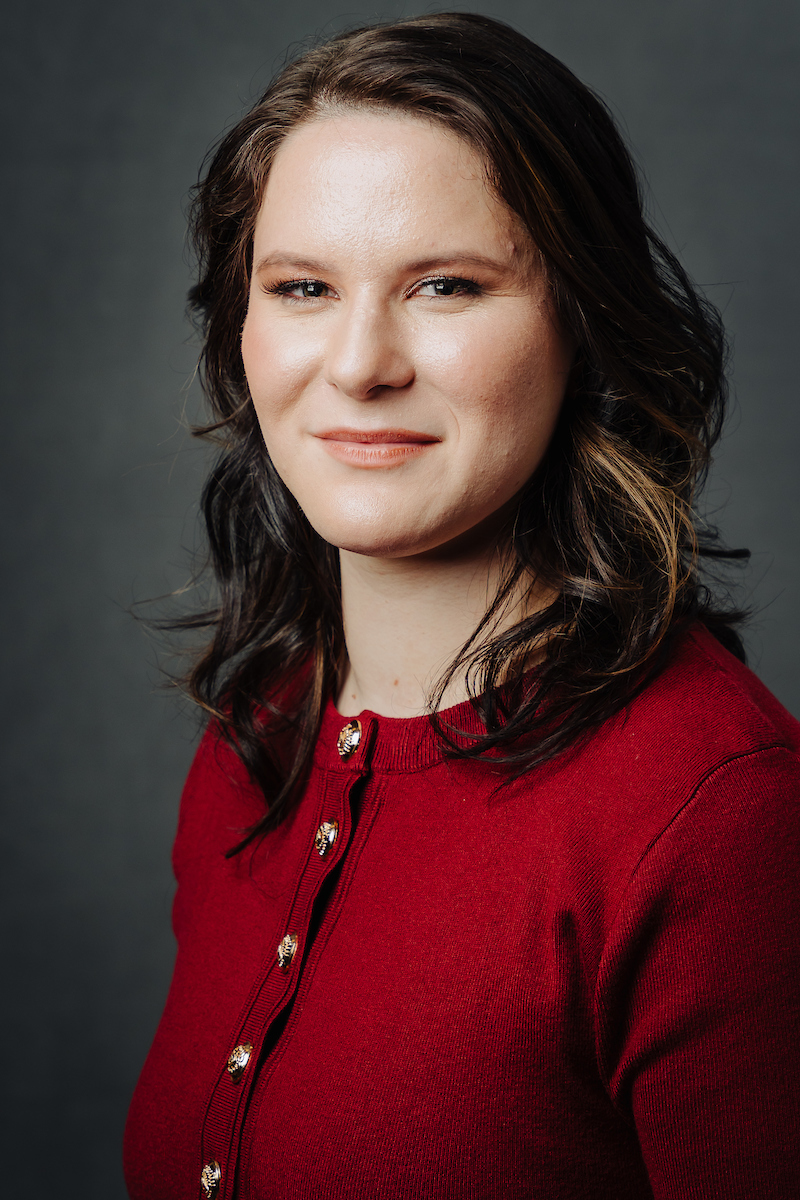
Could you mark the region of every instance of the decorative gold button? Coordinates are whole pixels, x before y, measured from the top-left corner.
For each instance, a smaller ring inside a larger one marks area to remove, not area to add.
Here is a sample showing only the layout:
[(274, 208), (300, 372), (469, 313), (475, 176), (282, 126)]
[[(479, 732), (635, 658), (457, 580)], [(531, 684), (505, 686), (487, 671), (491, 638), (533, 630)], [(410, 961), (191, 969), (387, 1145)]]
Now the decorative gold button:
[(209, 1200), (217, 1194), (221, 1180), (222, 1174), (219, 1163), (213, 1160), (205, 1165), (201, 1173), (200, 1181), (204, 1194)]
[(279, 966), (282, 971), (287, 972), (291, 964), (297, 949), (298, 939), (296, 934), (287, 934), (281, 941), (277, 950), (277, 957)]
[(315, 846), (321, 859), (325, 857), (334, 844), (338, 836), (339, 828), (339, 824), (337, 820), (322, 822), (317, 831), (315, 837)]
[(340, 732), (337, 741), (337, 749), (340, 756), (343, 760), (347, 760), (353, 753), (360, 743), (362, 731), (360, 720), (354, 719), (344, 726)]
[(238, 1082), (242, 1076), (249, 1062), (253, 1049), (252, 1044), (248, 1043), (236, 1045), (227, 1062), (227, 1069), (229, 1074), (234, 1082)]

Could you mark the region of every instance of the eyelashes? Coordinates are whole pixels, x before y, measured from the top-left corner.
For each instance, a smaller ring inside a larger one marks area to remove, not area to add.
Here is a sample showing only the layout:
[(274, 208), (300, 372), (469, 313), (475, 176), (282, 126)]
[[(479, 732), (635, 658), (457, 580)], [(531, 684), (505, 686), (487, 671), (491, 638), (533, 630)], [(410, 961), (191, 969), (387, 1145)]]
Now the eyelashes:
[[(443, 299), (468, 295), (473, 296), (479, 295), (483, 289), (477, 281), (468, 277), (442, 276), (430, 276), (414, 285), (408, 295), (423, 295), (422, 289), (432, 288), (433, 292), (428, 293), (429, 298), (438, 297)], [(299, 301), (322, 299), (327, 299), (332, 290), (324, 281), (311, 278), (303, 279), (283, 279), (262, 287), (267, 294), (281, 296)]]
[(444, 297), (467, 294), (469, 295), (478, 295), (482, 290), (479, 284), (473, 279), (463, 277), (441, 276), (434, 276), (416, 285), (414, 292), (420, 292), (423, 287), (434, 287), (434, 295)]
[(298, 289), (302, 289), (302, 295), (294, 296), (295, 299), (316, 299), (325, 298), (324, 293), (329, 291), (328, 286), (319, 280), (309, 279), (290, 279), (276, 282), (264, 287), (265, 292), (272, 295), (278, 295), (290, 297)]

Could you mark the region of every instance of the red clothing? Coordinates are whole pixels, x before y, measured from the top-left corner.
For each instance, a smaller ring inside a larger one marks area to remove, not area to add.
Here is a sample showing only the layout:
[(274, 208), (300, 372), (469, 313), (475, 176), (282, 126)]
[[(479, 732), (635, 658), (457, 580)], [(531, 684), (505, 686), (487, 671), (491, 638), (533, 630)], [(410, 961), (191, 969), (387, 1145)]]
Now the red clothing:
[[(200, 1196), (200, 1169), (213, 1160), (221, 1167), (220, 1200), (612, 1200), (798, 1200), (800, 1186), (800, 727), (751, 674), (699, 627), (681, 643), (667, 669), (624, 711), (578, 748), (503, 788), (496, 764), (444, 761), (427, 719), (393, 720), (364, 712), (360, 745), (345, 762), (336, 751), (344, 719), (328, 706), (307, 793), (291, 817), (256, 848), (227, 861), (222, 855), (263, 810), (232, 752), (208, 732), (186, 783), (175, 850), (177, 963), (167, 1007), (132, 1103), (126, 1138), (126, 1172), (132, 1200), (179, 1200)], [(245, 1042), (255, 1047), (238, 1081), (225, 1068), (232, 1050)], [(282, 971), (275, 950), (287, 934), (297, 935), (296, 952)], [(451, 712), (462, 727), (477, 720), (468, 704)]]

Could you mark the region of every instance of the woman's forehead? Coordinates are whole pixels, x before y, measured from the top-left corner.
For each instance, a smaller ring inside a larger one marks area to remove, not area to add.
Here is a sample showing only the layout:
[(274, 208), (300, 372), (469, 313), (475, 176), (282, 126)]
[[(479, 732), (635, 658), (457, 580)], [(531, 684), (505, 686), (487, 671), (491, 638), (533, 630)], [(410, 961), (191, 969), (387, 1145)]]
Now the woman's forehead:
[(381, 105), (366, 106), (332, 104), (322, 106), (288, 133), (278, 149), (276, 159), (295, 141), (308, 142), (338, 143), (344, 154), (349, 149), (354, 152), (370, 145), (377, 151), (383, 151), (388, 158), (401, 151), (403, 146), (413, 143), (426, 147), (434, 154), (442, 151), (448, 154), (457, 153), (462, 157), (466, 172), (484, 173), (482, 157), (467, 139), (434, 118)]
[(490, 186), (482, 159), (468, 142), (436, 123), (404, 115), (356, 110), (334, 110), (296, 128), (283, 142), (276, 155), (266, 187), (256, 230), (257, 243), (296, 235), (315, 241), (332, 240), (338, 244), (383, 242), (392, 238), (404, 238), (428, 247), (446, 233), (448, 240), (497, 245), (520, 241), (519, 222)]

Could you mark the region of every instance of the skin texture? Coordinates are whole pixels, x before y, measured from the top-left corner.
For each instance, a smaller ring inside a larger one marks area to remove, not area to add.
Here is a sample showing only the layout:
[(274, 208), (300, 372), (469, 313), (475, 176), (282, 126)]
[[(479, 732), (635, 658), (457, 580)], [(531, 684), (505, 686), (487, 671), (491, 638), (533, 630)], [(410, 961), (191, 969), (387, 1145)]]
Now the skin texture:
[(547, 285), (529, 238), (509, 209), (488, 189), (481, 161), (468, 145), (435, 125), (404, 117), (339, 110), (300, 127), (283, 142), (273, 165), (255, 230), (254, 267), (241, 347), (249, 385), (271, 459), (318, 533), (341, 550), (344, 611), (350, 670), (339, 706), (402, 715), (423, 711), (429, 684), (475, 628), (497, 581), (496, 532), (502, 513), (539, 464), (555, 428), (573, 354), (551, 315)]

